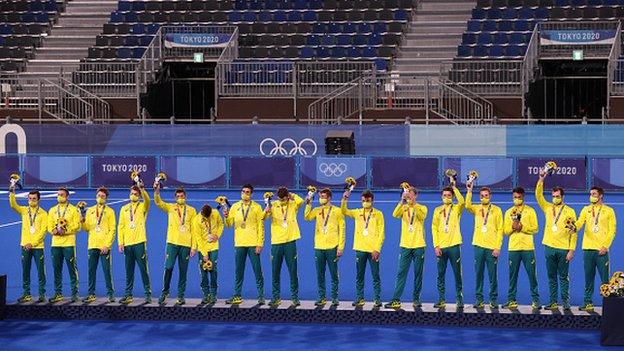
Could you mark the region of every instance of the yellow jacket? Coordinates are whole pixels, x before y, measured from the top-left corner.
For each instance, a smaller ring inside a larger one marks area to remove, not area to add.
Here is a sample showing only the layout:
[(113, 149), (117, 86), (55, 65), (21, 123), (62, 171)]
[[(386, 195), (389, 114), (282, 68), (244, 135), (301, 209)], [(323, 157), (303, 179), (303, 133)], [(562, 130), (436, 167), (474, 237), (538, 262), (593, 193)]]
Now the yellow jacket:
[[(193, 228), (195, 240), (193, 247), (193, 249), (198, 250), (203, 256), (207, 256), (210, 251), (219, 250), (219, 245), (218, 241), (223, 232), (224, 226), (223, 221), (218, 211), (215, 208), (211, 213), (209, 218), (205, 219), (201, 214), (196, 215), (193, 221)], [(216, 241), (212, 243), (208, 241), (209, 233), (216, 237)]]
[(64, 235), (52, 235), (52, 247), (74, 247), (76, 239), (75, 236), (81, 227), (80, 216), (79, 210), (68, 202), (65, 204), (57, 204), (50, 209), (48, 213), (48, 232), (52, 233), (53, 229), (56, 227), (58, 218), (64, 216), (67, 221), (67, 230)]
[[(373, 251), (380, 252), (385, 238), (385, 226), (383, 213), (375, 208), (368, 210), (361, 208), (350, 210), (347, 206), (347, 201), (342, 198), (341, 205), (341, 210), (344, 216), (352, 217), (355, 221), (354, 239), (353, 250), (372, 253)], [(368, 220), (368, 225), (367, 229), (368, 233), (365, 233), (366, 220)]]
[[(542, 243), (547, 246), (557, 249), (568, 250), (575, 250), (577, 239), (577, 232), (570, 232), (566, 227), (566, 219), (570, 218), (572, 221), (576, 222), (576, 215), (573, 209), (565, 204), (555, 205), (545, 200), (543, 193), (543, 181), (538, 181), (535, 191), (536, 199), (545, 216), (545, 220), (544, 237)], [(557, 231), (553, 231), (553, 226), (556, 226)], [(558, 220), (555, 223), (556, 216), (559, 216)]]
[[(514, 251), (535, 250), (533, 237), (539, 230), (536, 211), (530, 206), (524, 204), (518, 207), (514, 206), (510, 208), (505, 212), (504, 221), (504, 234), (509, 236), (509, 243), (508, 247), (509, 251)], [(512, 226), (514, 213), (521, 215), (520, 222), (522, 225), (522, 230), (518, 232), (513, 231)]]
[[(238, 201), (232, 205), (229, 211), (229, 215), (225, 220), (225, 225), (228, 227), (234, 227), (234, 243), (235, 247), (262, 247), (264, 244), (265, 231), (264, 230), (264, 212), (262, 208), (258, 203), (251, 200), (249, 205), (245, 205), (243, 201)], [(244, 222), (244, 211), (247, 215), (247, 219)]]
[[(462, 244), (462, 237), (460, 225), (460, 221), (465, 204), (464, 198), (456, 187), (452, 189), (457, 199), (457, 204), (446, 205), (442, 205), (435, 208), (432, 223), (432, 229), (433, 245), (442, 249)], [(447, 218), (448, 215), (448, 231), (446, 231), (445, 225)]]
[[(472, 245), (478, 246), (484, 248), (494, 250), (500, 250), (503, 240), (503, 217), (501, 208), (493, 204), (485, 205), (480, 204), (476, 205), (472, 205), (472, 192), (468, 192), (466, 196), (466, 209), (475, 216)], [(484, 220), (485, 216), (488, 216), (487, 224), (485, 226), (487, 230), (484, 234), (482, 231), (484, 226)], [(489, 215), (487, 214), (489, 208)]]
[[(271, 218), (271, 244), (280, 244), (290, 242), (301, 238), (299, 226), (297, 220), (297, 212), (305, 201), (299, 196), (293, 193), (293, 200), (287, 201), (286, 205), (282, 206), (279, 201), (273, 202), (270, 213), (266, 214), (266, 218)], [(285, 228), (283, 225), (284, 217), (287, 224)]]
[[(20, 245), (25, 246), (30, 243), (33, 249), (44, 249), (44, 239), (47, 232), (47, 221), (48, 213), (42, 208), (38, 206), (35, 210), (31, 209), (31, 213), (29, 216), (29, 206), (21, 206), (17, 204), (15, 194), (11, 192), (9, 196), (10, 207), (16, 212), (21, 215), (22, 226), (21, 227), (21, 236)], [(34, 216), (34, 224), (35, 232), (31, 234), (30, 231), (30, 216)]]
[[(428, 211), (427, 207), (418, 203), (412, 204), (404, 204), (399, 201), (393, 212), (393, 217), (401, 219), (402, 224), (401, 229), (400, 247), (409, 249), (426, 247), (424, 224)], [(413, 231), (410, 231), (410, 220), (412, 221), (411, 226)]]
[[(118, 232), (118, 244), (126, 246), (143, 243), (147, 241), (146, 234), (146, 221), (148, 212), (150, 205), (150, 199), (146, 189), (141, 189), (141, 193), (143, 201), (135, 203), (131, 202), (121, 207), (119, 215)], [(134, 222), (134, 228), (132, 228), (132, 219)]]
[[(88, 239), (88, 249), (100, 249), (104, 247), (109, 248), (111, 247), (115, 237), (116, 224), (115, 213), (111, 207), (95, 205), (87, 209), (85, 217), (85, 221), (82, 225), (82, 229), (86, 231), (89, 234)], [(100, 231), (97, 230), (97, 216), (98, 212), (102, 217), (99, 225)], [(104, 213), (101, 212), (103, 209)]]
[[(584, 224), (585, 228), (582, 243), (582, 250), (601, 250), (603, 247), (609, 249), (614, 239), (616, 232), (616, 218), (614, 210), (609, 206), (603, 204), (601, 205), (588, 205), (583, 208), (576, 222), (576, 227), (579, 231)], [(597, 219), (597, 232), (594, 232), (594, 228), (596, 224)]]
[[(195, 208), (186, 204), (183, 206), (167, 203), (162, 200), (159, 193), (156, 193), (154, 198), (156, 205), (168, 214), (167, 243), (191, 248), (195, 240), (193, 236), (192, 221), (196, 214)], [(183, 225), (184, 231), (180, 230), (181, 225)], [(186, 215), (183, 214), (186, 208)], [(181, 222), (181, 218), (183, 218), (183, 223)]]
[[(344, 217), (340, 208), (336, 206), (329, 205), (312, 208), (311, 204), (306, 204), (304, 211), (304, 219), (308, 221), (314, 220), (316, 219), (315, 225), (314, 248), (321, 250), (338, 248), (336, 249), (343, 251), (345, 246), (346, 228)], [(325, 224), (325, 220), (327, 220), (326, 231), (323, 231), (323, 225)]]

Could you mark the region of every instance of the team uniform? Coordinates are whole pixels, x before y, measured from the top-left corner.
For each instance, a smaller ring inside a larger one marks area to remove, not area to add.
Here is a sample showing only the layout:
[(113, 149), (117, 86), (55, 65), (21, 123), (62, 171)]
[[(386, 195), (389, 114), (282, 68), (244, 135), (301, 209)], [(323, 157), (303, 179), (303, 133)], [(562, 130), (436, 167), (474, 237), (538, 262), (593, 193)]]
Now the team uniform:
[(356, 253), (356, 299), (353, 303), (358, 306), (362, 306), (364, 302), (364, 280), (367, 261), (371, 269), (373, 281), (374, 302), (377, 307), (381, 305), (381, 283), (379, 269), (379, 262), (373, 259), (372, 252), (380, 252), (385, 238), (385, 229), (384, 216), (382, 212), (374, 208), (366, 209), (362, 208), (354, 209), (348, 209), (346, 199), (342, 199), (341, 204), (342, 213), (346, 216), (355, 219), (354, 240), (353, 248)]
[[(16, 198), (14, 192), (10, 192), (9, 197), (10, 207), (21, 216), (21, 240), (20, 238), (23, 288), (23, 295), (20, 302), (27, 302), (31, 300), (30, 279), (31, 264), (34, 261), (38, 274), (38, 284), (39, 302), (45, 301), (45, 292), (46, 278), (44, 260), (44, 240), (47, 229), (47, 213), (44, 209), (39, 207), (33, 208), (29, 206), (21, 206), (17, 204)], [(30, 250), (25, 248), (29, 243), (32, 247)]]
[[(508, 302), (507, 306), (512, 308), (517, 307), (517, 285), (519, 272), (521, 263), (523, 264), (529, 280), (533, 309), (540, 309), (537, 277), (536, 270), (536, 260), (533, 236), (539, 231), (536, 211), (531, 207), (523, 203), (521, 206), (513, 206), (505, 212), (504, 219), (504, 234), (509, 236), (508, 251), (509, 249), (509, 279)], [(512, 227), (514, 220), (519, 218), (522, 225), (521, 231), (515, 231)]]
[(494, 250), (500, 250), (503, 240), (503, 218), (501, 208), (491, 203), (486, 205), (482, 204), (476, 205), (472, 205), (472, 193), (470, 190), (466, 196), (466, 209), (474, 215), (474, 227), (472, 244), (474, 248), (475, 260), (476, 284), (476, 307), (481, 308), (484, 303), (483, 289), (484, 279), (484, 272), (486, 265), (490, 284), (489, 298), (490, 296), (490, 305), (493, 309), (498, 307), (498, 285), (497, 274), (498, 258), (493, 256)]
[(395, 208), (393, 212), (393, 217), (401, 219), (401, 227), (400, 250), (397, 275), (394, 292), (392, 300), (395, 304), (394, 307), (398, 308), (404, 289), (408, 272), (411, 264), (414, 263), (414, 277), (413, 302), (416, 307), (421, 306), (422, 276), (423, 272), (426, 242), (425, 241), (425, 235), (424, 224), (428, 211), (426, 206), (416, 203), (404, 203), (400, 202)]
[(581, 212), (575, 224), (578, 231), (584, 224), (585, 228), (582, 243), (585, 278), (584, 303), (585, 306), (593, 304), (592, 299), (594, 293), (595, 275), (597, 269), (602, 284), (608, 283), (609, 279), (609, 255), (608, 251), (603, 255), (598, 254), (602, 248), (609, 249), (615, 237), (616, 229), (616, 219), (614, 210), (609, 206), (602, 204), (599, 205), (593, 204), (584, 207)]
[(542, 242), (545, 247), (545, 251), (549, 284), (549, 306), (556, 306), (557, 300), (558, 285), (557, 278), (561, 287), (561, 296), (564, 308), (568, 309), (570, 305), (569, 298), (569, 263), (566, 258), (568, 251), (575, 250), (577, 239), (577, 232), (570, 232), (566, 227), (566, 221), (568, 218), (575, 222), (576, 220), (576, 215), (573, 209), (563, 203), (556, 205), (545, 200), (543, 193), (543, 181), (538, 181), (535, 191), (536, 199), (545, 216), (545, 224), (543, 241)]
[(70, 285), (72, 297), (72, 302), (78, 301), (78, 274), (75, 249), (76, 233), (80, 230), (81, 226), (79, 210), (68, 202), (53, 206), (48, 213), (48, 226), (47, 231), (51, 233), (57, 225), (59, 218), (64, 218), (67, 222), (67, 231), (62, 235), (52, 235), (51, 252), (54, 271), (54, 283), (55, 295), (50, 302), (57, 302), (62, 300), (62, 274), (63, 260), (67, 266), (70, 278)]
[(145, 189), (141, 189), (142, 202), (131, 202), (123, 206), (120, 210), (118, 228), (118, 245), (123, 246), (123, 250), (125, 262), (126, 278), (125, 292), (123, 302), (130, 303), (133, 295), (135, 264), (138, 265), (142, 280), (146, 301), (150, 302), (152, 293), (148, 265), (148, 261), (146, 245), (147, 240), (146, 233), (146, 221), (150, 203), (149, 195)]
[(294, 305), (299, 305), (298, 289), (297, 256), (296, 240), (300, 239), (300, 231), (297, 219), (297, 213), (304, 201), (300, 196), (292, 193), (293, 199), (283, 204), (279, 201), (273, 202), (270, 213), (265, 216), (271, 220), (271, 251), (272, 273), (272, 304), (279, 304), (280, 298), (280, 282), (282, 262), (285, 261), (289, 272), (291, 297)]
[[(212, 210), (209, 219), (200, 214), (196, 215), (193, 221), (193, 227), (195, 242), (192, 248), (198, 252), (199, 271), (201, 278), (201, 287), (204, 297), (204, 303), (212, 303), (216, 302), (217, 289), (218, 285), (217, 276), (217, 268), (219, 244), (218, 241), (223, 232), (224, 226), (223, 221), (218, 211)], [(204, 261), (204, 257), (207, 257), (212, 263), (212, 268), (210, 272), (202, 268)], [(209, 242), (211, 235), (216, 239), (214, 242)]]
[(195, 208), (186, 204), (183, 205), (167, 203), (162, 200), (159, 193), (155, 193), (154, 200), (156, 205), (168, 214), (168, 223), (166, 253), (163, 288), (161, 297), (158, 302), (163, 304), (170, 291), (170, 285), (173, 269), (176, 259), (178, 260), (179, 273), (178, 292), (178, 303), (184, 303), (184, 299), (186, 287), (188, 265), (190, 257), (191, 249), (195, 241), (192, 228), (192, 221), (196, 214)]
[(324, 304), (326, 297), (326, 281), (325, 274), (326, 266), (329, 270), (332, 284), (331, 289), (331, 296), (333, 305), (338, 302), (338, 288), (339, 284), (338, 261), (337, 251), (344, 251), (346, 232), (345, 234), (346, 227), (344, 217), (340, 208), (329, 204), (320, 206), (313, 209), (311, 204), (306, 204), (304, 211), (304, 218), (308, 221), (315, 220), (314, 241), (315, 258), (317, 275), (318, 291), (318, 304)]
[(263, 247), (265, 238), (264, 221), (264, 213), (261, 206), (252, 200), (247, 203), (241, 200), (233, 204), (225, 221), (226, 227), (234, 227), (235, 265), (235, 280), (233, 297), (225, 302), (237, 304), (242, 302), (241, 294), (245, 269), (245, 265), (246, 257), (249, 257), (250, 262), (255, 275), (259, 302), (264, 304), (264, 281), (261, 266), (260, 255), (255, 253), (256, 247)]
[[(88, 233), (88, 294), (87, 299), (95, 298), (95, 288), (98, 263), (101, 261), (108, 297), (111, 302), (114, 300), (114, 290), (111, 271), (112, 259), (111, 248), (115, 238), (116, 222), (115, 212), (109, 207), (105, 205), (96, 205), (91, 207), (87, 210), (82, 228)], [(107, 254), (102, 254), (101, 248), (108, 248)]]
[(465, 200), (458, 189), (454, 186), (453, 191), (458, 203), (456, 204), (445, 204), (435, 208), (432, 223), (432, 234), (434, 247), (441, 249), (442, 255), (437, 258), (437, 284), (439, 296), (439, 300), (436, 306), (440, 307), (444, 307), (445, 297), (445, 277), (447, 266), (447, 262), (450, 262), (454, 274), (457, 303), (459, 307), (463, 307), (463, 288), (462, 283), (461, 252), (462, 236), (460, 226), (460, 222), (463, 210), (465, 206)]

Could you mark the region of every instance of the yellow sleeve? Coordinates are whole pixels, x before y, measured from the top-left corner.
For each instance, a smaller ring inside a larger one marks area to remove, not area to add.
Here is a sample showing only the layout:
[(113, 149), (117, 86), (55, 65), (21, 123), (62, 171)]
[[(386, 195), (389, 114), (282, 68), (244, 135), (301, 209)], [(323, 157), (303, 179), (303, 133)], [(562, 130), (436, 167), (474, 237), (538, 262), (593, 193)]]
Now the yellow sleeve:
[(217, 237), (217, 238), (221, 238), (222, 235), (224, 230), (224, 224), (221, 216), (218, 211), (213, 211), (212, 210), (211, 215), (213, 218), (213, 223), (215, 224), (213, 232)]
[(206, 253), (205, 247), (203, 244), (200, 239), (201, 237), (201, 221), (194, 218), (192, 222), (191, 231), (192, 240), (191, 249), (194, 250), (198, 251), (203, 255), (207, 254)]
[(505, 235), (509, 235), (513, 232), (512, 225), (512, 221), (510, 211), (512, 210), (510, 209), (506, 211), (503, 217), (503, 234)]
[(396, 218), (402, 218), (404, 211), (404, 204), (401, 202), (399, 202), (395, 208), (393, 212), (392, 216)]
[(257, 237), (258, 241), (256, 245), (257, 246), (262, 247), (264, 246), (265, 236), (264, 217), (265, 211), (263, 211), (261, 205), (256, 205), (258, 206), (254, 206), (257, 213), (257, 231), (258, 229)]
[(497, 207), (496, 212), (497, 225), (496, 229), (497, 237), (497, 248), (500, 250), (502, 246), (503, 240), (503, 218), (502, 211), (501, 209)]
[(109, 232), (109, 236), (108, 247), (112, 247), (115, 238), (116, 222), (115, 212), (110, 207), (109, 209), (108, 224)]
[(580, 231), (582, 227), (586, 222), (586, 218), (588, 213), (588, 210), (590, 206), (584, 206), (578, 218), (575, 222), (575, 226), (578, 232), (579, 231)]
[(141, 189), (141, 193), (143, 200), (143, 209), (145, 214), (147, 214), (150, 207), (150, 198), (148, 192), (143, 188)]
[(378, 215), (381, 219), (377, 221), (377, 226), (378, 240), (376, 244), (376, 251), (381, 252), (381, 249), (385, 239), (385, 225), (384, 216), (382, 212), (378, 210), (377, 211)]
[[(46, 231), (41, 231), (36, 238), (36, 242), (34, 243), (33, 244), (34, 247), (39, 246), (44, 242)], [(43, 223), (47, 223), (47, 212), (42, 209), (41, 210), (41, 214), (39, 215), (43, 216)]]
[(313, 209), (311, 203), (306, 205), (304, 209), (304, 220), (309, 221), (310, 221), (315, 219), (317, 214), (318, 214), (318, 209), (316, 208)]
[(298, 195), (293, 193), (293, 198), (295, 205), (295, 209), (298, 210), (304, 204), (304, 200)]
[(80, 216), (79, 211), (77, 208), (72, 206), (72, 208), (68, 209), (69, 216), (68, 221), (68, 227), (67, 232), (70, 233), (75, 233), (79, 231), (81, 226)]
[[(198, 234), (198, 233), (191, 228), (191, 249), (197, 250), (197, 240), (199, 239)], [(196, 212), (194, 208), (188, 205), (185, 206), (191, 207), (190, 208), (190, 212), (187, 208), (187, 212), (190, 216), (191, 226), (192, 227), (195, 222), (196, 217)]]
[(538, 204), (540, 208), (544, 211), (546, 211), (547, 207), (551, 204), (544, 198), (543, 191), (544, 184), (542, 180), (538, 180), (535, 190), (535, 197)]
[(453, 187), (453, 191), (458, 202), (458, 209), (460, 213), (464, 209), (465, 205), (465, 201), (464, 198), (461, 193), (457, 187)]
[(605, 238), (605, 243), (602, 245), (606, 248), (609, 249), (611, 246), (616, 234), (616, 226), (617, 228), (616, 219), (615, 213), (612, 208), (608, 213), (608, 225), (607, 234)]
[(92, 210), (91, 212), (91, 207), (87, 209), (85, 213), (85, 220), (83, 223), (81, 220), (80, 225), (80, 230), (82, 230), (88, 233), (89, 231), (93, 229), (90, 224), (91, 224), (90, 221)]
[[(119, 214), (119, 218), (117, 230), (118, 236), (118, 245), (125, 245), (125, 220), (125, 216), (122, 215), (123, 211), (123, 206)], [(131, 206), (130, 209), (131, 211)]]
[(342, 213), (339, 213), (338, 216), (339, 237), (339, 242), (338, 249), (342, 251), (344, 250), (346, 239), (346, 224), (344, 216)]
[(53, 212), (53, 208), (55, 207), (53, 207), (49, 210), (47, 220), (47, 230), (49, 233), (53, 233), (52, 232), (56, 226), (56, 223), (54, 219)]
[(343, 198), (341, 201), (341, 211), (343, 215), (348, 217), (355, 218), (357, 214), (356, 211), (348, 209), (348, 208), (347, 204), (348, 200)]
[(472, 203), (472, 191), (467, 191), (465, 202), (466, 204), (466, 208), (470, 213), (475, 214), (476, 209), (475, 208)]
[(428, 213), (428, 208), (424, 205), (417, 205), (416, 208), (415, 218), (420, 221), (424, 221)]
[[(577, 231), (571, 233), (569, 250), (573, 250), (573, 252), (576, 248), (578, 233)], [(571, 217), (573, 221), (576, 221), (576, 214), (573, 209), (567, 206), (566, 207), (566, 217)]]
[(168, 213), (170, 210), (170, 205), (162, 200), (160, 194), (161, 193), (155, 193), (154, 198), (155, 204), (166, 213)]
[(432, 237), (434, 247), (438, 247), (439, 245), (439, 240), (438, 225), (440, 217), (439, 211), (436, 210), (438, 209), (434, 209), (434, 212), (431, 225)]
[(228, 227), (232, 227), (234, 223), (234, 217), (233, 213), (236, 211), (238, 202), (237, 204), (232, 205), (232, 206), (229, 211), (229, 214), (227, 218), (225, 218), (225, 226)]
[(17, 204), (16, 198), (14, 192), (10, 192), (9, 194), (9, 198), (10, 206), (14, 211), (20, 214), (24, 214), (25, 211), (27, 211), (27, 209)]
[(536, 212), (532, 209), (527, 213), (528, 217), (527, 226), (523, 225), (522, 232), (522, 233), (530, 235), (534, 235), (538, 233), (539, 229), (538, 223), (537, 216)]

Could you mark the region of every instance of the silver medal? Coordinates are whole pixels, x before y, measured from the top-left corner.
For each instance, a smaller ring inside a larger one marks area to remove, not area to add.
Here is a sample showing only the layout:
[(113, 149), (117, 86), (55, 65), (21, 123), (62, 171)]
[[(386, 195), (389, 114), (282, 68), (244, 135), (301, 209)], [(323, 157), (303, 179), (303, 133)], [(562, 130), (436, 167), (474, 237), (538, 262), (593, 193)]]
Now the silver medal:
[(410, 223), (408, 230), (410, 231), (408, 232), (413, 232), (414, 230), (413, 224), (412, 226)]
[(30, 234), (34, 234), (35, 232), (35, 227), (31, 225), (30, 228)]
[(130, 229), (135, 229), (136, 227), (135, 223), (133, 222), (131, 222), (130, 225)]
[(448, 233), (449, 231), (449, 227), (450, 226), (446, 225), (445, 224), (444, 231)]
[(487, 233), (488, 229), (487, 230), (487, 226), (482, 226), (481, 228), (481, 232), (483, 233)]
[(101, 230), (101, 228), (98, 224), (95, 228), (96, 232), (100, 232)]
[(557, 232), (558, 230), (558, 228), (556, 224), (551, 227), (552, 232)]
[(187, 227), (184, 225), (180, 225), (179, 230), (179, 231), (183, 233), (187, 231)]
[(593, 231), (594, 233), (598, 233), (599, 231), (599, 227), (598, 225), (594, 225), (593, 227)]
[(368, 236), (369, 232), (368, 233), (368, 229), (364, 229), (362, 235), (364, 236)]
[(288, 224), (286, 220), (285, 219), (282, 223), (282, 227), (285, 228), (287, 228)]

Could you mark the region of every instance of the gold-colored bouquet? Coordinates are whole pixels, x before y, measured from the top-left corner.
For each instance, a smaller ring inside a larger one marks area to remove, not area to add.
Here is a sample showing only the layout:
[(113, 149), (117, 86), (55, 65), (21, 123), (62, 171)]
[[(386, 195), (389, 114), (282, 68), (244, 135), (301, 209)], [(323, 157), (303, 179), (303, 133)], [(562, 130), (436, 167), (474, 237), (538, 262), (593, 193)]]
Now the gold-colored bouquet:
[(229, 201), (226, 196), (220, 195), (215, 200), (216, 203), (218, 204), (217, 209), (225, 208), (223, 209), (228, 210), (231, 208)]
[(356, 186), (357, 182), (356, 182), (355, 178), (351, 177), (347, 177), (345, 181), (346, 183), (345, 189), (351, 192), (353, 191)]
[(516, 209), (512, 209), (511, 213), (511, 217), (512, 221), (520, 221), (521, 219), (521, 213), (519, 213)]
[(18, 189), (22, 189), (22, 185), (20, 183), (21, 177), (16, 173), (12, 173), (10, 176), (10, 184), (9, 189), (12, 190)]
[(556, 162), (552, 161), (550, 161), (545, 164), (544, 168), (546, 172), (547, 173), (553, 175), (557, 168), (557, 166)]
[(57, 228), (59, 228), (63, 230), (65, 233), (67, 230), (67, 220), (63, 217), (61, 217), (57, 219)]
[(409, 192), (411, 186), (410, 185), (408, 182), (405, 181), (400, 184), (400, 188), (403, 189), (403, 192)]
[(570, 217), (567, 217), (565, 221), (565, 227), (569, 229), (571, 231), (576, 231), (576, 228), (574, 219)]
[(167, 180), (167, 175), (163, 172), (159, 172), (155, 178), (154, 182), (157, 183), (162, 187), (163, 183)]
[(272, 192), (266, 192), (263, 194), (263, 198), (266, 206), (269, 206), (274, 195)]
[(308, 199), (312, 199), (317, 191), (317, 189), (316, 187), (312, 185), (308, 185), (307, 188), (308, 192), (307, 197)]
[(202, 267), (203, 270), (206, 271), (212, 271), (213, 267), (213, 263), (209, 258), (208, 260), (203, 262)]
[(131, 172), (130, 177), (133, 182), (133, 186), (134, 185), (140, 186), (143, 183), (140, 177), (140, 172), (135, 170), (136, 171)]
[(468, 173), (467, 177), (467, 181), (466, 184), (473, 184), (473, 183), (479, 176), (478, 172), (476, 170), (472, 170)]
[(600, 290), (602, 297), (624, 297), (624, 272), (617, 271), (612, 276), (608, 283), (601, 285)]
[(453, 169), (446, 169), (444, 173), (447, 178), (448, 178), (450, 183), (452, 184), (456, 182), (457, 176), (457, 171)]
[(81, 216), (83, 216), (84, 217), (86, 213), (86, 209), (87, 203), (85, 201), (81, 201), (77, 203), (77, 207), (80, 212)]

